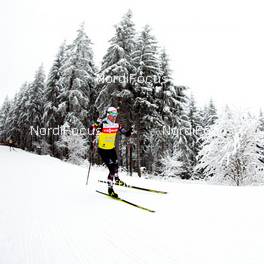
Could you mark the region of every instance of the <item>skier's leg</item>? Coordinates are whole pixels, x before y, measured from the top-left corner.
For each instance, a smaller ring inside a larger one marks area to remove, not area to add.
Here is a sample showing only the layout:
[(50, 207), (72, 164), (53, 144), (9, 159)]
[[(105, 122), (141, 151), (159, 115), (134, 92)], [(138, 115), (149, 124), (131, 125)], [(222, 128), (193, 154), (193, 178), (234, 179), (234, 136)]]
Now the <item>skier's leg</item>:
[(113, 186), (113, 182), (117, 174), (118, 170), (118, 166), (116, 162), (112, 162), (114, 161), (110, 158), (108, 162), (107, 166), (109, 170), (108, 180), (108, 184), (109, 186)]
[(108, 194), (113, 197), (118, 198), (118, 196), (114, 191), (113, 186), (113, 182), (115, 175), (115, 171), (116, 169), (113, 163), (108, 164), (108, 168), (110, 172), (109, 173), (107, 181), (108, 187)]
[(114, 192), (113, 187), (113, 182), (116, 169), (116, 166), (113, 164), (115, 164), (111, 158), (111, 150), (98, 149), (99, 154), (101, 157), (103, 161), (108, 168), (109, 170), (109, 174), (107, 179), (108, 187), (108, 191), (109, 195), (110, 195), (117, 198), (119, 196)]
[(110, 183), (113, 182), (114, 176), (113, 166), (112, 165), (113, 163), (111, 159), (111, 155), (110, 150), (98, 149), (99, 154), (101, 157), (103, 161), (109, 170), (109, 173), (108, 178), (109, 184), (113, 185)]
[(112, 176), (109, 172), (107, 179), (108, 188), (109, 187), (113, 187), (113, 174)]
[(112, 167), (112, 169), (114, 177), (115, 183), (118, 185), (125, 185), (125, 183), (121, 180), (120, 179), (118, 175), (118, 168), (119, 168), (118, 164), (118, 160), (117, 155), (115, 149), (112, 149), (110, 153), (110, 157), (113, 162)]

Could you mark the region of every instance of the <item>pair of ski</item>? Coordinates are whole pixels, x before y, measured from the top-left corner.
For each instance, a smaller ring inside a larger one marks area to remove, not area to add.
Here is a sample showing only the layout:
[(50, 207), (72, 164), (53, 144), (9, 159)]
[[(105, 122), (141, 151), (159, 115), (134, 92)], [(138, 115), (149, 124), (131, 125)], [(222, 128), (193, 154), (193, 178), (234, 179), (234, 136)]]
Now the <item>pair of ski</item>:
[[(96, 190), (96, 192), (109, 197), (111, 198), (119, 201), (130, 205), (146, 211), (154, 213), (155, 211), (139, 205), (134, 203), (132, 203), (126, 200), (119, 197), (117, 198), (113, 197), (106, 193)], [(131, 185), (125, 184), (127, 183), (119, 184), (115, 183), (115, 185), (123, 187), (135, 189), (144, 191), (156, 193), (163, 194), (167, 194), (167, 192), (157, 190), (146, 188), (139, 187)], [(98, 182), (103, 183), (107, 183), (107, 181), (98, 180)]]

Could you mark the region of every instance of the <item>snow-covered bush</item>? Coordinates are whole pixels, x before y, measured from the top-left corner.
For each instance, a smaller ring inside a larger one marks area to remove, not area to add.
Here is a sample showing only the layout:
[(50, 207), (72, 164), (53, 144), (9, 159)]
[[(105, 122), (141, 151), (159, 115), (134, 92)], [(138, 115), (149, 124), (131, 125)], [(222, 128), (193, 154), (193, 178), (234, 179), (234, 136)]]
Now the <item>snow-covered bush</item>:
[(145, 133), (144, 142), (145, 152), (147, 156), (147, 170), (150, 171), (155, 172), (159, 171), (160, 161), (160, 156), (162, 152), (162, 146), (163, 142), (162, 141), (163, 139), (159, 129), (157, 129), (153, 128)]
[(162, 168), (162, 173), (161, 175), (165, 178), (176, 177), (180, 177), (180, 176), (184, 171), (183, 166), (183, 162), (180, 161), (181, 154), (178, 152), (175, 151), (172, 153), (167, 152), (161, 160)]
[(70, 130), (69, 122), (65, 122), (64, 126), (63, 124), (63, 130), (67, 132), (62, 134), (60, 139), (57, 144), (59, 148), (67, 153), (67, 161), (71, 162), (71, 163), (79, 165), (83, 163), (85, 155), (87, 152), (87, 143), (83, 135), (79, 134), (72, 134)]
[(203, 144), (198, 156), (198, 164), (195, 169), (196, 173), (201, 173), (206, 178), (215, 180), (219, 182), (228, 182), (238, 186), (244, 184), (251, 184), (255, 182), (263, 181), (263, 170), (262, 172), (263, 163), (258, 159), (260, 158), (257, 145), (263, 140), (263, 133), (258, 129), (259, 123), (257, 119), (249, 114), (233, 113), (228, 109), (226, 109), (225, 113), (211, 127), (203, 137)]

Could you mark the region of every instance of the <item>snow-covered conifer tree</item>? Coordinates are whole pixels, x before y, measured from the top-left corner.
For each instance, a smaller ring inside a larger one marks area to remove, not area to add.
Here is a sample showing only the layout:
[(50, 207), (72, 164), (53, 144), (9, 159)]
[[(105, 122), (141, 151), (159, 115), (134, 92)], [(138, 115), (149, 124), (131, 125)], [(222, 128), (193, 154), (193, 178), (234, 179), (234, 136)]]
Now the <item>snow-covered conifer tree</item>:
[(217, 118), (217, 112), (216, 108), (212, 99), (210, 99), (209, 104), (204, 107), (203, 111), (201, 111), (202, 119), (202, 124), (204, 128), (208, 127), (213, 124), (214, 124)]
[(6, 97), (0, 110), (0, 141), (6, 141), (7, 139), (7, 121), (9, 116), (10, 110), (10, 100)]
[[(46, 88), (44, 92), (45, 100), (43, 119), (44, 126), (47, 128), (54, 128), (63, 124), (63, 119), (58, 110), (58, 106), (60, 101), (59, 98), (62, 92), (61, 82), (62, 72), (62, 68), (63, 62), (65, 58), (64, 56), (65, 52), (65, 44), (63, 43), (59, 49), (58, 53), (52, 66), (48, 76)], [(55, 154), (55, 146), (54, 142), (58, 140), (58, 136), (51, 134), (47, 136), (47, 141), (51, 146), (51, 150), (54, 156)]]
[(62, 91), (59, 97), (60, 101), (59, 108), (59, 112), (63, 118), (63, 122), (68, 121), (74, 115), (76, 119), (80, 120), (84, 127), (88, 127), (92, 122), (91, 118), (92, 114), (93, 103), (95, 96), (95, 75), (96, 69), (94, 64), (93, 53), (91, 46), (91, 42), (84, 30), (84, 24), (77, 30), (77, 35), (72, 44), (67, 47), (64, 61), (61, 70), (61, 74), (60, 83), (62, 87)]
[(18, 120), (20, 112), (20, 97), (21, 99), (20, 93), (16, 93), (11, 103), (10, 111), (8, 116), (7, 123), (7, 132), (8, 138), (12, 139), (12, 141), (17, 143), (20, 137), (20, 130), (18, 126)]
[[(28, 93), (29, 99), (28, 97), (27, 114), (27, 119), (29, 123), (29, 127), (30, 125), (36, 129), (37, 127), (41, 128), (43, 124), (42, 119), (44, 107), (44, 100), (43, 100), (45, 85), (45, 76), (43, 66), (42, 64), (37, 71), (34, 79), (30, 86)], [(29, 145), (29, 148), (33, 150), (33, 145), (36, 145), (40, 139), (38, 136), (33, 133), (30, 135), (31, 141)]]
[(102, 65), (100, 72), (99, 79), (99, 85), (98, 85), (100, 92), (98, 97), (96, 101), (96, 107), (101, 113), (107, 106), (120, 104), (118, 105), (121, 106), (121, 101), (124, 105), (127, 98), (132, 97), (130, 80), (130, 75), (134, 72), (134, 68), (131, 61), (131, 54), (134, 49), (135, 45), (135, 26), (132, 20), (132, 13), (130, 9), (122, 18), (119, 24), (115, 25), (115, 34), (113, 38), (109, 41), (110, 45), (106, 53), (103, 58)]
[(261, 109), (259, 116), (259, 129), (262, 131), (264, 131), (264, 116), (262, 111)]
[[(25, 143), (30, 136), (29, 133), (29, 128), (30, 126), (28, 121), (27, 123), (28, 113), (28, 91), (30, 87), (27, 83), (24, 83), (17, 94), (15, 96), (12, 102), (10, 109), (9, 117), (7, 125), (8, 134), (11, 139), (12, 137), (12, 139), (17, 146), (20, 147), (24, 148), (26, 144)], [(26, 119), (23, 118), (26, 116)]]
[(133, 99), (131, 103), (133, 111), (135, 125), (137, 134), (136, 144), (137, 148), (137, 169), (140, 177), (140, 166), (142, 151), (142, 145), (147, 138), (146, 133), (154, 127), (162, 127), (162, 122), (161, 117), (158, 113), (158, 106), (155, 100), (155, 82), (160, 74), (160, 63), (158, 55), (158, 48), (156, 39), (152, 34), (151, 29), (147, 24), (139, 34), (136, 43), (135, 49), (132, 55), (133, 64), (136, 70), (135, 80), (133, 83)]
[[(160, 70), (158, 83), (154, 83), (155, 91), (155, 103), (159, 106), (157, 111), (160, 116), (162, 125), (163, 125), (162, 131), (169, 129), (176, 129), (181, 127), (182, 119), (182, 111), (178, 110), (185, 108), (185, 104), (187, 100), (185, 93), (181, 89), (182, 95), (180, 98), (179, 93), (180, 87), (174, 86), (169, 63), (169, 58), (164, 48), (159, 55), (160, 59)], [(157, 147), (158, 159), (169, 153), (170, 157), (174, 151), (175, 143), (175, 136), (164, 133), (159, 133), (160, 137), (158, 140), (159, 143)]]
[[(260, 160), (264, 165), (264, 142), (259, 142), (257, 145), (257, 154), (258, 152), (260, 156)], [(259, 130), (263, 132), (264, 134), (264, 116), (262, 111), (261, 109), (259, 116)]]
[(18, 126), (20, 131), (20, 137), (17, 142), (18, 146), (24, 149), (28, 147), (29, 145), (30, 139), (31, 139), (29, 131), (30, 131), (30, 125), (31, 125), (29, 121), (28, 108), (30, 101), (29, 97), (30, 93), (31, 85), (25, 82), (21, 88), (19, 95), (19, 113), (17, 123)]
[(158, 128), (152, 128), (152, 129), (146, 132), (145, 134), (145, 138), (143, 150), (144, 150), (144, 162), (148, 171), (155, 172), (161, 171), (160, 170), (160, 160), (163, 154), (161, 151), (161, 146), (163, 142), (163, 139), (162, 130)]
[(200, 138), (203, 132), (202, 121), (202, 119), (200, 115), (200, 112), (196, 105), (193, 95), (191, 95), (188, 105), (187, 110), (187, 114), (189, 126), (186, 131), (185, 135), (187, 139), (189, 148), (189, 157), (192, 166), (196, 165), (196, 156), (197, 156), (200, 149), (200, 142), (201, 144)]
[(160, 54), (160, 65), (159, 82), (155, 86), (155, 100), (159, 107), (158, 111), (165, 125), (175, 126), (180, 123), (179, 118), (180, 118), (177, 114), (177, 107), (181, 102), (178, 98), (177, 93), (177, 89), (173, 83), (171, 74), (171, 70), (169, 66), (169, 58), (164, 48)]
[(170, 151), (166, 151), (160, 163), (161, 163), (161, 171), (162, 169), (161, 176), (163, 176), (164, 178), (177, 177), (182, 178), (182, 175), (185, 171), (185, 169), (182, 161), (180, 161), (182, 156), (180, 152), (176, 149), (178, 148), (174, 148), (174, 151), (171, 153)]

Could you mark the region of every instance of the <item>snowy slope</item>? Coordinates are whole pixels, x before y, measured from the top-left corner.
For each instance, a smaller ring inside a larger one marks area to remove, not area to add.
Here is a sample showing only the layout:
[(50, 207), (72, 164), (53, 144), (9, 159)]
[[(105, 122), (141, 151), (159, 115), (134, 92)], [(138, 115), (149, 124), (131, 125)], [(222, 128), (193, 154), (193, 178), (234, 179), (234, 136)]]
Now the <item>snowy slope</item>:
[(96, 193), (96, 189), (105, 190), (104, 184), (97, 183), (98, 178), (104, 179), (107, 172), (104, 168), (92, 168), (89, 186), (85, 185), (87, 169), (72, 165), (47, 156), (39, 156), (19, 150), (11, 153), (7, 147), (0, 146), (0, 264), (119, 264), (154, 264), (158, 263), (167, 264), (195, 264), (199, 263), (204, 264), (245, 264), (264, 263), (264, 218), (263, 205), (264, 191), (263, 187), (245, 187), (241, 188), (182, 183), (169, 183), (126, 177), (121, 177), (129, 183), (141, 186), (145, 186), (169, 191), (169, 195), (162, 195), (130, 190), (121, 187), (115, 188), (120, 196), (158, 211), (153, 214), (113, 200)]

